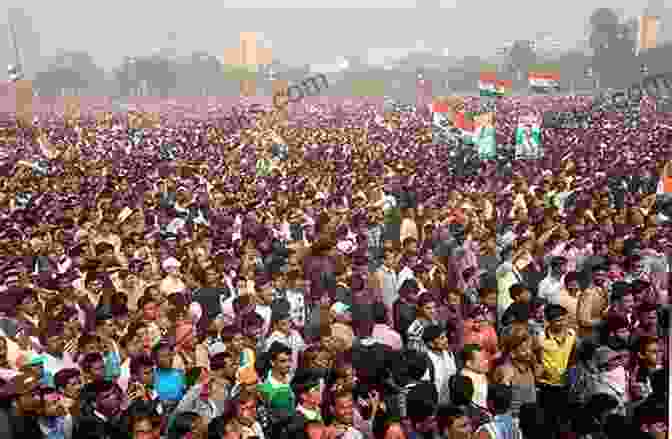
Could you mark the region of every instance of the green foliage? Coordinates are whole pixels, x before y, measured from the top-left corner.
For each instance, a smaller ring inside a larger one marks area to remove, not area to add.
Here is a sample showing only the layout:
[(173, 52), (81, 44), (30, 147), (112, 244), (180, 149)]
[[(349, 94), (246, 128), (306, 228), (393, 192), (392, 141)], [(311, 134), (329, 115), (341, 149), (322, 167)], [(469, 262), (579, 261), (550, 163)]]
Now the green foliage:
[(255, 66), (233, 65), (223, 65), (223, 74), (225, 79), (228, 80), (242, 81), (243, 80), (252, 80), (257, 78), (257, 70)]

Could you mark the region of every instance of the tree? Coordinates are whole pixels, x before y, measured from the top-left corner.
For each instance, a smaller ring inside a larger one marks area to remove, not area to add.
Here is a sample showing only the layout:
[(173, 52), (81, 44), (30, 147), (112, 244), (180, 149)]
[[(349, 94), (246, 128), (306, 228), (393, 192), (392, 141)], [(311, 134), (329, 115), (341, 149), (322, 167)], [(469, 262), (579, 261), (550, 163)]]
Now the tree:
[(84, 51), (62, 51), (52, 58), (46, 70), (35, 73), (35, 85), (41, 95), (56, 95), (60, 96), (67, 95), (99, 94), (106, 89), (105, 71), (96, 64), (91, 55)]

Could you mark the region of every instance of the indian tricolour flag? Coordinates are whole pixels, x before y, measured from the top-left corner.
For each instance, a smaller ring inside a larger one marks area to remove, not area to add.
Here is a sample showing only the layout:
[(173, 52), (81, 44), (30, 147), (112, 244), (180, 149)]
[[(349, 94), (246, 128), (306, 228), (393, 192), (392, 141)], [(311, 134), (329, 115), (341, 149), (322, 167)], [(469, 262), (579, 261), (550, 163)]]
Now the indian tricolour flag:
[(478, 132), (478, 124), (477, 124), (473, 113), (469, 112), (462, 111), (457, 113), (454, 120), (454, 126), (459, 129), (460, 129), (462, 137), (466, 143), (472, 143)]
[(479, 77), (479, 90), (481, 96), (497, 96), (497, 81), (496, 72), (482, 72)]
[(503, 96), (508, 95), (511, 93), (512, 87), (512, 81), (510, 80), (506, 80), (498, 79), (496, 82), (496, 90), (497, 96)]
[(559, 87), (560, 76), (559, 73), (553, 72), (528, 72), (528, 79), (530, 87), (535, 88), (554, 89)]

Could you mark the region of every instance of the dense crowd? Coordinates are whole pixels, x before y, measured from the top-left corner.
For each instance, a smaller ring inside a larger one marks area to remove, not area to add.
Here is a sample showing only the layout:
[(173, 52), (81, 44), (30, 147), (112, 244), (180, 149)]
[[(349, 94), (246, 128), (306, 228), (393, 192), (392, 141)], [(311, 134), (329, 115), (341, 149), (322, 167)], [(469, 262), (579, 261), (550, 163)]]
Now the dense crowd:
[[(220, 127), (217, 114), (206, 120), (149, 120), (142, 115), (41, 119), (29, 125), (3, 121), (0, 155), (0, 313), (0, 437), (5, 438), (88, 439), (172, 438), (209, 439), (343, 438), (352, 439), (477, 439), (560, 438), (665, 437), (668, 427), (666, 402), (669, 377), (668, 305), (670, 225), (660, 220), (666, 206), (656, 193), (672, 136), (663, 116), (644, 106), (639, 128), (624, 125), (618, 113), (595, 113), (588, 128), (544, 129), (544, 157), (537, 160), (480, 160), (472, 173), (457, 172), (453, 146), (433, 139), (431, 117), (425, 110), (384, 112), (364, 104), (349, 108), (306, 105), (307, 111), (293, 117), (270, 109), (237, 134)], [(505, 98), (496, 103), (497, 144), (512, 143), (517, 113), (584, 105), (573, 98)]]

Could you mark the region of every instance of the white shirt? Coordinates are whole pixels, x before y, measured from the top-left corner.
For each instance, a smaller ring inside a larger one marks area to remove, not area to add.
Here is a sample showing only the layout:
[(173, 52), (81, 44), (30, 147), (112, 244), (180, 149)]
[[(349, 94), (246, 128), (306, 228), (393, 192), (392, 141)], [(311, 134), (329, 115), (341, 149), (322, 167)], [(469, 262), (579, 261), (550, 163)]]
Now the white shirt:
[(63, 353), (62, 358), (58, 358), (46, 352), (42, 355), (44, 356), (44, 361), (43, 365), (44, 369), (54, 375), (58, 372), (63, 369), (70, 368), (79, 369), (79, 367), (72, 359), (69, 353)]
[(560, 296), (563, 285), (561, 281), (553, 277), (549, 274), (541, 281), (539, 285), (538, 292), (539, 297), (547, 300), (551, 304), (559, 304)]
[(266, 305), (257, 304), (255, 310), (264, 320), (264, 334), (267, 334), (270, 327), (271, 321), (271, 317), (272, 311), (270, 306)]
[(457, 368), (453, 354), (449, 351), (444, 351), (439, 353), (428, 349), (427, 353), (434, 366), (434, 381), (439, 397), (439, 404), (448, 403), (450, 399), (449, 388), (448, 386), (449, 378), (457, 373)]
[(484, 408), (487, 407), (488, 385), (487, 377), (483, 374), (477, 373), (465, 368), (462, 371), (462, 375), (467, 376), (472, 379), (474, 387), (474, 393), (472, 398), (472, 402), (477, 405)]

